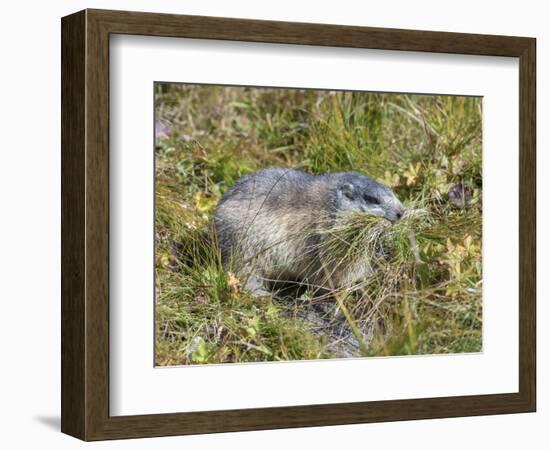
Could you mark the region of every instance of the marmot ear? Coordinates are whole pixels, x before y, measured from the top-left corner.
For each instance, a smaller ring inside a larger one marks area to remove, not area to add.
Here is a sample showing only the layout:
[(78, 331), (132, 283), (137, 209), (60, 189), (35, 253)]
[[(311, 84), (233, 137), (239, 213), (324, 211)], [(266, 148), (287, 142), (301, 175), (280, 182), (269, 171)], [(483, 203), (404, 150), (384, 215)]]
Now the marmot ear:
[(354, 185), (350, 183), (345, 183), (340, 186), (340, 190), (342, 193), (344, 195), (350, 199), (354, 199), (356, 195), (356, 191)]

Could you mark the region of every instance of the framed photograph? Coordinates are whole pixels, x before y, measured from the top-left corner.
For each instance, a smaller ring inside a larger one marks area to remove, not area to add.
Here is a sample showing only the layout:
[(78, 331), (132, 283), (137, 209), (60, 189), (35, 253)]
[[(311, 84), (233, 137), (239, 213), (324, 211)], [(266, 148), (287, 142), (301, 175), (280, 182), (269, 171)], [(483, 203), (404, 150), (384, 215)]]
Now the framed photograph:
[(536, 411), (535, 283), (536, 277), (535, 38), (528, 38), (98, 10), (87, 10), (62, 18), (62, 431), (85, 440), (96, 440), (511, 413)]

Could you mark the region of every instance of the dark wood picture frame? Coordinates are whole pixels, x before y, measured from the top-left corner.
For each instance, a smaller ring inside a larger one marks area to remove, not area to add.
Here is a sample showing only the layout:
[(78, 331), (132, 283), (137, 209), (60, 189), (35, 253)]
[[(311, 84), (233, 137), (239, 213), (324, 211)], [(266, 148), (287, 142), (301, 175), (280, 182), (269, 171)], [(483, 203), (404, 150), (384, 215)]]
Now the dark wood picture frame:
[[(98, 10), (87, 10), (62, 18), (62, 376), (62, 405), (61, 427), (63, 432), (85, 440), (96, 440), (314, 426), (511, 413), (535, 411), (536, 405), (536, 185), (535, 64), (536, 42), (534, 38), (481, 35), (343, 26)], [(235, 410), (128, 416), (109, 416), (109, 38), (110, 34), (123, 34), (375, 49), (515, 57), (519, 58), (519, 167), (520, 173), (519, 202), (519, 393), (281, 407)]]

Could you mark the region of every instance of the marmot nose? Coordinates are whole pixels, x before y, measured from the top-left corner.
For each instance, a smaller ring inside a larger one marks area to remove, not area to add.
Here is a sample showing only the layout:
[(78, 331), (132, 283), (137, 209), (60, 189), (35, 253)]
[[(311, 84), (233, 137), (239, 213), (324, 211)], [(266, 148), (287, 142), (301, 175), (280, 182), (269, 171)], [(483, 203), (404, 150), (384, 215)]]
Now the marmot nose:
[(396, 212), (396, 220), (400, 220), (403, 216), (405, 211), (404, 210), (400, 210)]

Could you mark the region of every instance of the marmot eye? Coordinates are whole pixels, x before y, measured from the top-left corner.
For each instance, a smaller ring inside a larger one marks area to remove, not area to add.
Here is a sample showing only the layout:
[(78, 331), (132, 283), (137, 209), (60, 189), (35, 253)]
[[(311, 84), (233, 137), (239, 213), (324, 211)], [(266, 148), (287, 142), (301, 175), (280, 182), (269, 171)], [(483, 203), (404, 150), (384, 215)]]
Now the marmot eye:
[(364, 195), (364, 200), (368, 203), (372, 204), (376, 204), (376, 205), (380, 204), (380, 202), (377, 198), (367, 194)]

